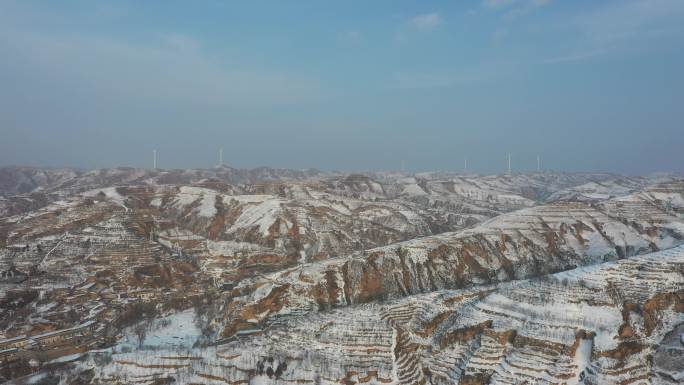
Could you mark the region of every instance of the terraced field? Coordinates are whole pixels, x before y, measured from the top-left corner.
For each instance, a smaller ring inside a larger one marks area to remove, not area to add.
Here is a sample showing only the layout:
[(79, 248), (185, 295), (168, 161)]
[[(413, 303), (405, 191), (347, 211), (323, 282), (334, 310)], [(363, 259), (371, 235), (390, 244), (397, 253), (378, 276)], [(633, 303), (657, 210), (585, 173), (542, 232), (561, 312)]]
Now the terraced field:
[(254, 383), (255, 379), (277, 383), (350, 383), (446, 384), (459, 383), (520, 384), (569, 384), (576, 383), (595, 384), (668, 383), (667, 369), (660, 366), (662, 360), (652, 360), (660, 342), (684, 323), (684, 245), (671, 249), (589, 267), (583, 267), (539, 278), (459, 290), (449, 290), (415, 295), (386, 303), (375, 303), (285, 317), (265, 328), (244, 333), (231, 342), (216, 347), (183, 351), (153, 351), (115, 354), (111, 363), (95, 370), (95, 377), (103, 383), (117, 383), (125, 372), (127, 381), (141, 381), (170, 376), (186, 383), (223, 384)]

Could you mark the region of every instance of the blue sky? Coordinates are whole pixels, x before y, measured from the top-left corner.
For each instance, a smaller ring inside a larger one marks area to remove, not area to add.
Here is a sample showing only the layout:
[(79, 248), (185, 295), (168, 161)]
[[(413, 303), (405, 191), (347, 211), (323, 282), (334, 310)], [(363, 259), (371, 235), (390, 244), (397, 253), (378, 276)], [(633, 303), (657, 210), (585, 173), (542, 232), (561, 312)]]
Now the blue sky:
[(152, 148), (158, 148), (161, 167), (212, 167), (219, 147), (224, 147), (226, 163), (238, 167), (262, 166), (351, 170), (394, 170), (405, 160), (407, 170), (460, 170), (466, 156), (473, 171), (484, 173), (504, 172), (507, 152), (512, 153), (515, 171), (535, 170), (537, 153), (549, 169), (571, 171), (612, 171), (632, 174), (659, 171), (684, 171), (684, 0), (561, 1), (557, 0), (393, 1), (28, 1), (0, 1), (0, 164), (94, 167), (149, 166)]

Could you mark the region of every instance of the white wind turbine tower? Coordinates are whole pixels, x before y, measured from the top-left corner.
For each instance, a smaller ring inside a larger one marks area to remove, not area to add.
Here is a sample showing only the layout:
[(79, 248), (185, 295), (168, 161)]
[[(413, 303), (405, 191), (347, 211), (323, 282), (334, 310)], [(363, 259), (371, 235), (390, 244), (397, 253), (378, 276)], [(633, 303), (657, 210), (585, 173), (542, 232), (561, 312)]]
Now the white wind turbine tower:
[(153, 169), (157, 170), (157, 151), (155, 148), (153, 151)]
[(537, 156), (537, 172), (540, 172), (541, 170), (541, 158), (538, 154)]
[(508, 153), (508, 174), (510, 175), (512, 173), (511, 162), (511, 153)]
[(467, 157), (464, 157), (464, 173), (467, 173), (467, 169), (468, 165), (467, 162)]
[(219, 151), (219, 160), (218, 167), (222, 167), (223, 165), (223, 148), (220, 148)]

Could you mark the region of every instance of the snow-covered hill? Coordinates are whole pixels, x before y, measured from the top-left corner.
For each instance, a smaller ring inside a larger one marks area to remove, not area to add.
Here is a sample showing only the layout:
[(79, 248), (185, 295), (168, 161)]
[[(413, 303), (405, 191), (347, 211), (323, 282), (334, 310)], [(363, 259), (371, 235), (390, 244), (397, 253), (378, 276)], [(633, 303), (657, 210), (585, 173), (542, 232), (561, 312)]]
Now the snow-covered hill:
[(107, 383), (143, 381), (152, 378), (171, 378), (181, 383), (221, 384), (226, 383), (274, 384), (303, 383), (335, 384), (342, 383), (443, 384), (463, 383), (494, 384), (526, 383), (548, 384), (625, 384), (636, 378), (656, 385), (682, 380), (683, 362), (666, 358), (682, 349), (675, 346), (668, 353), (657, 346), (676, 326), (684, 323), (684, 274), (684, 246), (664, 251), (567, 271), (530, 280), (421, 294), (383, 303), (373, 303), (311, 314), (292, 314), (262, 330), (253, 330), (224, 345), (199, 349), (145, 350), (113, 354), (109, 363), (101, 367), (94, 357), (78, 365), (78, 370), (91, 370), (94, 381)]
[(182, 383), (505, 384), (621, 384), (636, 380), (655, 384), (681, 381), (683, 370), (678, 337), (683, 329), (684, 181), (670, 175), (627, 177), (608, 174), (575, 174), (549, 173), (484, 176), (443, 173), (402, 174), (394, 173), (347, 174), (265, 169), (237, 170), (225, 167), (209, 170), (149, 170), (120, 168), (90, 171), (13, 169), (0, 204), (0, 377), (22, 383), (55, 380), (65, 383)]

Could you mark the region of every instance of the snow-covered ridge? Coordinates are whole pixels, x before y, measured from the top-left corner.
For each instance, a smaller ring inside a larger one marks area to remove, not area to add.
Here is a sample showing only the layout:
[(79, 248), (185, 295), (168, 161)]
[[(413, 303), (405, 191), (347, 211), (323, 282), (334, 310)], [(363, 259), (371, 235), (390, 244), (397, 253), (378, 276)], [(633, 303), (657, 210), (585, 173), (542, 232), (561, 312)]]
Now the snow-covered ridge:
[[(522, 210), (502, 215), (471, 229), (410, 240), (369, 250), (363, 254), (299, 267), (296, 274), (288, 270), (269, 275), (267, 285), (274, 288), (287, 287), (289, 303), (308, 303), (312, 307), (342, 306), (381, 299), (388, 299), (424, 292), (526, 278), (627, 257), (673, 247), (684, 242), (684, 219), (644, 198), (640, 193), (630, 197), (595, 205), (579, 202), (555, 203)], [(246, 303), (253, 303), (259, 300), (258, 296), (246, 298)], [(332, 295), (335, 291), (345, 295)]]

